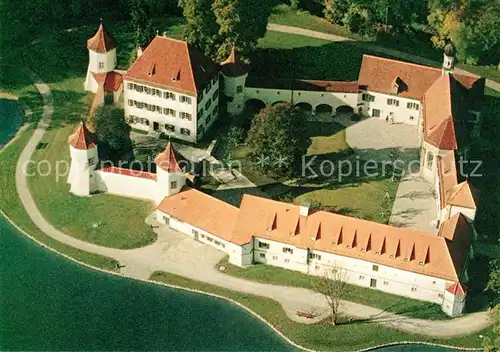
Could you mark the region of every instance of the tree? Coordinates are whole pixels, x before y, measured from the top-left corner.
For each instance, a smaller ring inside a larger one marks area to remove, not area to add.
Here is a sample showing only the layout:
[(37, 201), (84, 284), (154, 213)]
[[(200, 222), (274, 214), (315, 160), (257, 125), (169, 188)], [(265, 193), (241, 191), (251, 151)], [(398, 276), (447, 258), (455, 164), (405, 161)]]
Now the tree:
[(154, 38), (155, 34), (153, 24), (150, 18), (143, 8), (138, 4), (140, 3), (135, 3), (131, 11), (132, 23), (134, 30), (134, 39), (136, 47), (145, 48), (150, 42)]
[(128, 151), (131, 147), (130, 133), (131, 129), (129, 125), (124, 121), (123, 110), (110, 106), (101, 106), (96, 112), (93, 122), (97, 138), (101, 146), (104, 146), (104, 154), (109, 158), (119, 157), (124, 153)]
[(490, 262), (490, 267), (491, 267), (489, 275), (489, 279), (487, 283), (486, 289), (498, 293), (496, 294), (500, 294), (500, 259), (497, 259)]
[(272, 9), (276, 1), (268, 0), (214, 0), (212, 7), (219, 29), (218, 33), (221, 39), (217, 53), (218, 60), (223, 60), (228, 57), (232, 48), (235, 47), (243, 56), (247, 56), (257, 46), (258, 40), (266, 35), (268, 20)]
[(500, 351), (500, 304), (497, 304), (494, 308), (490, 308), (489, 312), (490, 318), (493, 323), (493, 336), (487, 336), (483, 338), (482, 346), (483, 346), (485, 352), (496, 352)]
[(349, 8), (352, 1), (350, 0), (324, 0), (324, 8), (323, 12), (325, 19), (332, 23), (339, 24), (343, 24), (343, 19)]
[(331, 311), (331, 322), (333, 325), (337, 324), (340, 311), (340, 306), (343, 299), (345, 299), (350, 289), (349, 285), (346, 281), (346, 271), (336, 266), (332, 268), (325, 268), (324, 274), (321, 276), (316, 276), (312, 277), (312, 286), (315, 291), (323, 295), (327, 301)]
[(367, 7), (357, 4), (352, 4), (349, 8), (344, 17), (343, 20), (344, 25), (348, 28), (350, 32), (357, 33), (365, 34), (370, 34), (372, 31), (374, 23), (374, 17), (371, 8)]
[(183, 9), (183, 14), (187, 21), (184, 30), (185, 39), (207, 55), (215, 59), (217, 55), (217, 51), (221, 41), (219, 34), (219, 27), (212, 9), (212, 0), (180, 0), (179, 4)]
[(304, 123), (305, 118), (302, 112), (298, 109), (287, 103), (283, 103), (262, 109), (259, 114), (254, 117), (247, 139), (247, 143), (252, 156), (263, 171), (280, 176), (291, 175), (294, 170), (294, 166), (301, 161), (302, 157), (307, 151), (310, 141)]

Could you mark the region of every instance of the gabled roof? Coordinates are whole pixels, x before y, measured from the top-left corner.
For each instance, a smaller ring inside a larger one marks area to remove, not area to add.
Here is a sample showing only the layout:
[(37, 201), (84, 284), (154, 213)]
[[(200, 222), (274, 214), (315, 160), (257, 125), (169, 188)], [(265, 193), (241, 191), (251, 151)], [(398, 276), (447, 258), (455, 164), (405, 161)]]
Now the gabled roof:
[(195, 189), (185, 187), (178, 193), (165, 198), (159, 205), (157, 209), (178, 219), (227, 241), (230, 241), (238, 212), (237, 208)]
[(450, 192), (449, 197), (447, 201), (447, 204), (466, 208), (475, 209), (477, 208), (477, 206), (479, 195), (479, 191), (467, 181), (464, 181), (453, 188)]
[(87, 49), (100, 53), (105, 53), (111, 50), (116, 47), (116, 40), (110, 34), (106, 32), (102, 24), (102, 22), (94, 36), (87, 40)]
[[(448, 234), (452, 230), (461, 232), (457, 235), (451, 235), (452, 241), (444, 236), (437, 236), (376, 223), (322, 211), (311, 212), (306, 218), (299, 217), (299, 206), (257, 197), (245, 194), (243, 198), (231, 241), (239, 245), (250, 243), (252, 236), (290, 244), (298, 247), (326, 252), (359, 259), (421, 274), (455, 281), (459, 279), (464, 263), (469, 244), (463, 240), (470, 234), (467, 222), (452, 222), (443, 229)], [(270, 229), (267, 221), (272, 213), (275, 227)]]
[(123, 80), (123, 76), (119, 73), (114, 71), (110, 71), (112, 72), (92, 73), (92, 74), (97, 83), (99, 87), (104, 87), (107, 91), (114, 92), (118, 90), (121, 85)]
[[(364, 86), (370, 91), (393, 95), (391, 94), (392, 88), (396, 78), (399, 82), (403, 81), (407, 89), (403, 91), (398, 92), (398, 96), (414, 99), (422, 100), (424, 94), (439, 77), (442, 76), (442, 70), (438, 68), (385, 58), (368, 55), (364, 54), (363, 57), (358, 80), (360, 86)], [(453, 73), (453, 77), (466, 88), (471, 88), (478, 83), (484, 85), (484, 79), (478, 76), (470, 74)]]
[(439, 195), (440, 207), (441, 209), (445, 208), (448, 199), (452, 190), (457, 184), (457, 176), (456, 163), (454, 153), (454, 151), (447, 151), (438, 161), (437, 166), (439, 186)]
[(132, 64), (125, 76), (124, 79), (172, 90), (194, 96), (212, 79), (217, 72), (219, 68), (216, 64), (199, 51), (186, 42), (162, 36), (157, 35), (151, 42), (140, 57)]
[(174, 149), (170, 142), (169, 142), (166, 147), (165, 151), (157, 155), (154, 161), (157, 166), (165, 171), (172, 173), (181, 171), (181, 169), (177, 162)]
[(358, 82), (330, 81), (313, 80), (293, 79), (270, 79), (266, 77), (256, 77), (250, 75), (246, 82), (246, 87), (276, 89), (282, 89), (298, 91), (318, 91), (331, 92), (354, 93), (358, 93)]
[(446, 290), (454, 295), (465, 295), (466, 293), (466, 287), (464, 286), (459, 282), (455, 282), (446, 288)]
[(444, 74), (438, 79), (434, 83), (426, 92), (424, 96), (424, 107), (423, 111), (424, 123), (424, 136), (426, 141), (441, 149), (452, 150), (458, 149), (466, 142), (464, 126), (462, 119), (463, 108), (462, 101), (463, 95), (461, 94), (464, 87), (460, 86), (453, 76), (448, 74)]
[(228, 77), (232, 77), (241, 76), (249, 72), (250, 66), (242, 60), (240, 53), (233, 47), (230, 54), (228, 58), (221, 63), (221, 70), (224, 75)]
[(83, 121), (79, 125), (77, 129), (73, 134), (68, 137), (68, 144), (69, 144), (76, 149), (82, 150), (86, 150), (91, 149), (96, 147), (97, 143), (96, 136), (88, 130)]

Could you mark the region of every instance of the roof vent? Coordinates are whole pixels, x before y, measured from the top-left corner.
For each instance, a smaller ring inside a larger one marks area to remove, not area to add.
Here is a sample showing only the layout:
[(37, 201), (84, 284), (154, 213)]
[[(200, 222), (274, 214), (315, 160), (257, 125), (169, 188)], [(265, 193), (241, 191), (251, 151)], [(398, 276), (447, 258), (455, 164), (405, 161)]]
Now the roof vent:
[(172, 82), (177, 82), (180, 78), (180, 70), (178, 70), (175, 76), (172, 77)]
[(149, 77), (150, 77), (155, 74), (155, 65), (153, 62), (148, 68), (148, 69), (147, 73)]

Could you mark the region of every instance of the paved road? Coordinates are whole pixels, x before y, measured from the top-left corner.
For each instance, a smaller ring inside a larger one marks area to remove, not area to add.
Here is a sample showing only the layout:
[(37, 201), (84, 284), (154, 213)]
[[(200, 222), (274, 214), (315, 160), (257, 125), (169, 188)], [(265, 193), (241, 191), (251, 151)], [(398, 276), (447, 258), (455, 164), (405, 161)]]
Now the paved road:
[[(22, 203), (34, 223), (49, 236), (61, 242), (82, 250), (117, 259), (124, 267), (120, 270), (123, 275), (134, 278), (147, 279), (155, 270), (161, 270), (234, 290), (271, 298), (281, 303), (290, 318), (301, 321), (294, 313), (298, 309), (324, 314), (327, 308), (324, 297), (309, 290), (257, 283), (225, 275), (216, 270), (214, 266), (224, 256), (221, 252), (193, 240), (168, 228), (157, 228), (158, 240), (150, 245), (139, 249), (123, 250), (104, 247), (78, 240), (61, 232), (49, 223), (39, 211), (29, 190), (27, 177), (24, 168), (50, 124), (54, 108), (50, 88), (34, 74), (30, 75), (43, 99), (44, 107), (43, 117), (36, 130), (21, 154), (16, 169), (16, 186)], [(475, 313), (451, 320), (441, 321), (432, 321), (415, 319), (384, 312), (378, 309), (350, 302), (344, 302), (343, 312), (351, 316), (371, 320), (390, 327), (408, 332), (441, 338), (463, 335), (482, 330), (489, 325), (487, 312)], [(151, 217), (146, 221), (155, 224), (155, 219)]]
[[(267, 29), (271, 31), (282, 32), (294, 34), (316, 38), (330, 41), (347, 42), (353, 45), (388, 55), (405, 60), (417, 61), (418, 62), (425, 65), (441, 65), (441, 63), (425, 58), (403, 52), (393, 49), (384, 47), (368, 42), (357, 41), (350, 38), (332, 34), (311, 30), (298, 27), (269, 23)], [(497, 91), (500, 91), (500, 83), (487, 79), (486, 82), (486, 86)], [(474, 74), (461, 69), (457, 68), (454, 71), (462, 73)]]

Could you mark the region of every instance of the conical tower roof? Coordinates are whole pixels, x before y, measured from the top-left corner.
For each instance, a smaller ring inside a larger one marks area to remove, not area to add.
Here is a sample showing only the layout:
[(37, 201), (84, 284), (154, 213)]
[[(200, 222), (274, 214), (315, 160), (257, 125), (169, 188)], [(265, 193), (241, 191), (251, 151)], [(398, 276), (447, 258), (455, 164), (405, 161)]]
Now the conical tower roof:
[(170, 142), (169, 142), (164, 152), (158, 154), (154, 161), (158, 168), (160, 168), (165, 171), (171, 173), (176, 172), (180, 172), (181, 169), (177, 162), (175, 155), (174, 149)]
[(87, 40), (87, 49), (100, 53), (105, 53), (111, 50), (116, 47), (116, 40), (110, 34), (106, 32), (102, 23), (101, 23), (97, 31), (94, 36)]
[(79, 125), (77, 129), (73, 134), (68, 137), (68, 143), (75, 148), (81, 150), (88, 150), (96, 147), (97, 143), (95, 134), (89, 131), (84, 122), (82, 121)]
[(228, 77), (233, 77), (240, 76), (246, 74), (249, 70), (249, 66), (241, 57), (240, 53), (236, 50), (233, 45), (231, 52), (229, 56), (225, 61), (221, 62), (221, 69), (223, 74)]

